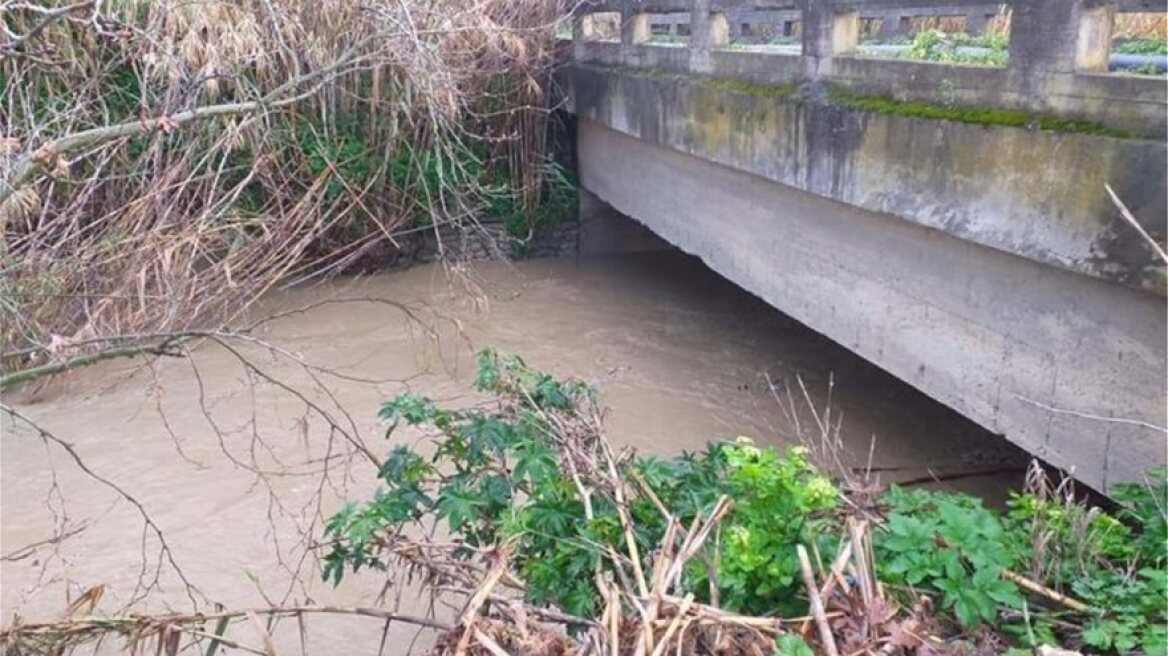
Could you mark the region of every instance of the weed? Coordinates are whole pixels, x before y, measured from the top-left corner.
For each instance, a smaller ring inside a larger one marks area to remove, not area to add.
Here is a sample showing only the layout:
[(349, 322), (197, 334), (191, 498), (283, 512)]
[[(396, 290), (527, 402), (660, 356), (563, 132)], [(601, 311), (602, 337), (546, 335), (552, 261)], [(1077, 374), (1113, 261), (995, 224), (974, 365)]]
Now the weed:
[(999, 604), (1014, 608), (1021, 608), (1022, 598), (1016, 586), (1000, 577), (1002, 570), (1014, 566), (1017, 557), (1009, 548), (1006, 529), (996, 515), (983, 507), (980, 501), (969, 496), (921, 491), (907, 491), (894, 487), (884, 498), (892, 508), (885, 530), (875, 542), (882, 574), (891, 582), (931, 588), (942, 592), (943, 607), (952, 610), (959, 623), (967, 627), (996, 620)]

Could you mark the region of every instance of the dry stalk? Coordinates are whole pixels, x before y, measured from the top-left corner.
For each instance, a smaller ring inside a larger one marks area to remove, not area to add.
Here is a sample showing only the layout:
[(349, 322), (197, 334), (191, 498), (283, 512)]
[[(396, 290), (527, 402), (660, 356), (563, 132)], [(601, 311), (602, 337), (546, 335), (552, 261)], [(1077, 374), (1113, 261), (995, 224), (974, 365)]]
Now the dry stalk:
[(816, 583), (813, 570), (805, 548), (801, 545), (797, 545), (796, 549), (806, 590), (809, 598), (811, 615), (814, 619), (819, 632), (821, 644), (827, 656), (838, 656), (839, 652), (819, 594), (819, 585)]
[(322, 3), (306, 0), (58, 2), (0, 0), (0, 233), (0, 369), (10, 373), (57, 362), (59, 351), (112, 335), (213, 330), (227, 324), (276, 283), (314, 280), (388, 257), (402, 244), (399, 234), (446, 225), (474, 230), (492, 189), (479, 173), (487, 164), (505, 170), (525, 208), (537, 206), (544, 186), (554, 29), (571, 9), (563, 0)]

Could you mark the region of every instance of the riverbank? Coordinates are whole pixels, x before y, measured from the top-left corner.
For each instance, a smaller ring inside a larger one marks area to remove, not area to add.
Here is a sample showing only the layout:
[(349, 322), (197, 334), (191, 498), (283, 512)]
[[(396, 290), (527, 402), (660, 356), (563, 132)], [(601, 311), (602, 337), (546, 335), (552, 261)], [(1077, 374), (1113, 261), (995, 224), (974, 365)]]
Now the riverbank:
[(527, 235), (517, 236), (511, 232), (503, 221), (496, 219), (487, 219), (460, 226), (449, 225), (415, 231), (401, 239), (399, 248), (387, 254), (386, 269), (400, 270), (420, 265), (433, 263), (444, 257), (458, 261), (521, 260), (576, 256), (579, 252), (579, 221), (574, 217), (562, 220), (552, 225), (540, 226)]

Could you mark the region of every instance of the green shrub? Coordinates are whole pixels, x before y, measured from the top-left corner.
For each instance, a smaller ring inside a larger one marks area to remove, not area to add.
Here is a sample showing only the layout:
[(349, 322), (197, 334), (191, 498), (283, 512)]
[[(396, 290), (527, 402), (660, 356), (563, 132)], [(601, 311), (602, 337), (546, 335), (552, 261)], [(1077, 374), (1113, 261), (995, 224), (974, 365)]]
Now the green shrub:
[[(412, 392), (396, 396), (380, 408), (390, 436), (400, 424), (433, 430), (434, 453), (427, 457), (407, 446), (394, 446), (377, 474), (384, 485), (368, 502), (345, 504), (325, 525), (331, 548), (324, 560), (324, 577), (337, 583), (347, 570), (389, 567), (385, 548), (399, 533), (418, 526), (428, 531), (439, 525), (470, 554), (476, 549), (506, 543), (529, 603), (557, 606), (576, 616), (592, 616), (602, 603), (592, 576), (599, 571), (616, 576), (609, 552), (628, 553), (625, 531), (613, 492), (593, 484), (586, 504), (577, 477), (569, 453), (603, 453), (594, 416), (595, 390), (579, 380), (562, 380), (530, 368), (518, 357), (488, 349), (479, 353), (476, 388), (495, 397), (497, 403), (450, 410)], [(959, 494), (894, 487), (879, 498), (888, 513), (872, 534), (877, 574), (893, 594), (923, 592), (937, 599), (940, 618), (967, 630), (987, 626), (1028, 646), (1060, 640), (1102, 651), (1161, 653), (1167, 648), (1168, 491), (1163, 471), (1155, 471), (1152, 484), (1115, 486), (1119, 510), (1113, 514), (1037, 494), (1015, 494), (1006, 513), (987, 509), (979, 499)], [(742, 439), (711, 445), (701, 453), (613, 461), (625, 486), (632, 537), (643, 559), (659, 546), (667, 526), (660, 504), (685, 526), (709, 512), (724, 494), (734, 502), (713, 538), (682, 572), (681, 587), (708, 602), (714, 585), (723, 609), (757, 615), (801, 615), (807, 611), (794, 546), (815, 543), (825, 560), (831, 558), (843, 532), (840, 490), (808, 462), (805, 449), (775, 450)], [(1074, 614), (1045, 598), (1026, 595), (1004, 571), (1035, 575), (1038, 583), (1085, 602), (1090, 612)], [(785, 637), (775, 646), (780, 654), (806, 654), (804, 645)]]
[[(834, 549), (834, 540), (826, 538), (837, 533), (822, 513), (836, 507), (840, 494), (830, 480), (816, 472), (806, 459), (806, 450), (800, 447), (792, 448), (781, 454), (772, 448), (759, 448), (741, 438), (736, 444), (725, 447), (727, 477), (720, 490), (734, 500), (735, 508), (722, 525), (722, 553), (717, 566), (717, 579), (722, 605), (728, 609), (757, 615), (801, 613), (807, 606), (801, 600), (803, 588), (795, 546), (800, 543), (807, 544), (814, 535), (824, 535), (823, 550)], [(694, 584), (698, 592), (707, 587), (704, 573), (699, 567)]]
[[(326, 535), (334, 539), (324, 567), (324, 577), (339, 583), (346, 568), (386, 568), (379, 546), (380, 535), (397, 532), (414, 523), (442, 522), (451, 535), (473, 548), (508, 541), (513, 545), (513, 565), (525, 582), (529, 602), (556, 605), (573, 614), (586, 615), (594, 611), (599, 601), (591, 575), (597, 566), (608, 567), (601, 555), (608, 546), (623, 552), (623, 532), (616, 503), (606, 495), (592, 495), (590, 521), (571, 474), (560, 467), (555, 433), (547, 418), (554, 413), (572, 415), (591, 401), (594, 391), (580, 381), (562, 381), (527, 367), (520, 358), (486, 349), (480, 353), (476, 388), (500, 397), (499, 409), (442, 410), (431, 400), (407, 392), (383, 404), (380, 417), (390, 424), (390, 433), (400, 424), (430, 427), (438, 432), (433, 457), (425, 458), (406, 446), (395, 446), (378, 474), (385, 486), (366, 504), (347, 504), (326, 523)], [(833, 508), (839, 496), (834, 486), (809, 465), (801, 448), (783, 454), (742, 441), (711, 446), (704, 452), (667, 459), (646, 457), (626, 465), (626, 476), (635, 472), (685, 525), (709, 509), (723, 493), (731, 495), (736, 504), (721, 526), (725, 537), (716, 570), (724, 607), (758, 613), (782, 609), (801, 610), (795, 544), (808, 540), (808, 527), (817, 512)], [(667, 524), (652, 499), (635, 494), (628, 503), (638, 549), (646, 555), (660, 543)], [(704, 598), (708, 595), (708, 571), (700, 563), (687, 572), (682, 584)]]

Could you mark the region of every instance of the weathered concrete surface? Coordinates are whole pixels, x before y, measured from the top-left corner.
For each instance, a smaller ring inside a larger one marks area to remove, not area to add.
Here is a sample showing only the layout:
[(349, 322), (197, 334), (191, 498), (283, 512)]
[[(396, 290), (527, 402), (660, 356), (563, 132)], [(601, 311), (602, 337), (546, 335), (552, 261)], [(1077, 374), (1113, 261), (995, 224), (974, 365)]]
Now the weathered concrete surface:
[[(855, 207), (871, 197), (857, 193), (838, 202), (823, 196), (848, 189), (859, 170), (868, 184), (882, 186), (878, 167), (887, 167), (888, 182), (913, 178), (884, 158), (876, 165), (858, 156), (848, 164), (811, 156), (819, 140), (833, 135), (774, 132), (778, 113), (804, 110), (775, 108), (730, 114), (735, 99), (712, 104), (688, 122), (671, 113), (661, 93), (684, 94), (682, 89), (632, 86), (602, 105), (579, 104), (578, 157), (582, 186), (763, 299), (974, 420), (1102, 490), (1117, 480), (1137, 478), (1150, 467), (1165, 462), (1165, 420), (1165, 298), (980, 245), (924, 224)], [(918, 138), (891, 124), (875, 128), (877, 146), (908, 138), (918, 148), (922, 138), (952, 155), (953, 162), (928, 162), (912, 172), (935, 166), (934, 183), (975, 202), (968, 189), (976, 180), (957, 147), (988, 154), (976, 141), (995, 139), (988, 129), (939, 125)], [(863, 145), (878, 119), (836, 117), (845, 126), (866, 123), (867, 131), (842, 130), (844, 142), (873, 158), (880, 152)], [(1072, 137), (1055, 143), (1065, 156), (1090, 169), (1098, 155)], [(746, 130), (766, 132), (776, 144), (760, 153), (747, 144)], [(717, 158), (750, 165), (747, 170), (719, 164)], [(1011, 157), (1035, 157), (1024, 153), (1027, 136)], [(1043, 189), (1032, 189), (1049, 203), (1058, 200)], [(793, 125), (814, 126), (814, 119), (804, 117)], [(1039, 178), (1030, 185), (1063, 183)], [(600, 117), (617, 129), (586, 119)], [(717, 129), (694, 125), (701, 118)], [(1030, 165), (1041, 170), (1047, 163), (1033, 160)], [(809, 165), (795, 168), (796, 155)]]
[[(1104, 190), (1110, 184), (1154, 238), (1165, 238), (1167, 163), (1164, 142), (917, 118), (889, 112), (867, 110), (832, 101), (812, 101), (796, 96), (793, 87), (767, 86), (740, 81), (668, 74), (652, 70), (575, 63), (569, 72), (570, 98), (575, 114), (641, 140), (709, 160), (782, 184), (876, 212), (885, 213), (1014, 255), (1132, 287), (1164, 294), (1166, 269), (1118, 213)], [(676, 185), (643, 191), (668, 195)]]
[[(1060, 73), (1040, 72), (1024, 75), (1003, 68), (880, 58), (855, 53), (834, 58), (826, 84), (852, 93), (943, 106), (1008, 109), (1056, 114), (1065, 118), (1095, 122), (1104, 127), (1153, 134), (1161, 137), (1168, 132), (1168, 78), (1100, 73)], [(804, 83), (805, 62), (799, 54), (744, 50), (710, 49), (706, 71), (712, 78), (737, 80), (763, 85), (798, 85)], [(648, 69), (645, 73), (689, 75), (689, 50), (680, 44), (640, 44), (622, 48), (618, 42), (582, 41), (573, 45), (577, 63)]]

